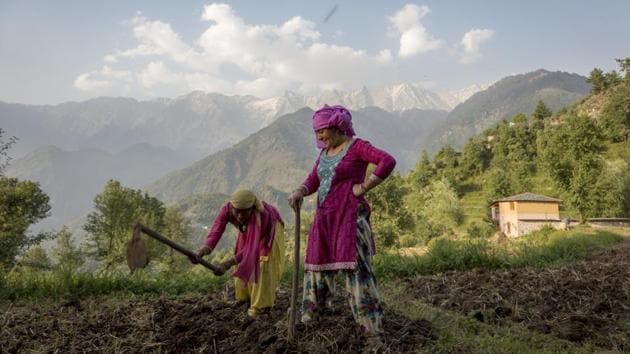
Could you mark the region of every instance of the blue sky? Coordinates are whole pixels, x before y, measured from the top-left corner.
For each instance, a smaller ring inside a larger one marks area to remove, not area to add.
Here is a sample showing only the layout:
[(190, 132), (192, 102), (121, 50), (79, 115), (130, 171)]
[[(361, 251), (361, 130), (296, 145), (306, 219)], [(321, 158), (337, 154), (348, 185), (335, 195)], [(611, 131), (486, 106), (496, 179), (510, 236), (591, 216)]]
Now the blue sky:
[[(540, 68), (565, 71), (586, 75), (595, 67), (608, 71), (617, 68), (614, 58), (630, 57), (630, 1), (423, 1), (233, 1), (221, 3), (198, 1), (54, 1), (2, 0), (0, 8), (0, 101), (30, 104), (52, 104), (101, 96), (125, 96), (144, 99), (182, 95), (196, 89), (231, 94), (250, 94), (264, 98), (281, 94), (287, 89), (308, 95), (326, 89), (349, 89), (407, 82), (420, 83), (435, 91), (460, 89), (475, 84), (488, 84), (508, 75), (529, 72)], [(323, 21), (334, 7), (334, 12), (328, 20)]]

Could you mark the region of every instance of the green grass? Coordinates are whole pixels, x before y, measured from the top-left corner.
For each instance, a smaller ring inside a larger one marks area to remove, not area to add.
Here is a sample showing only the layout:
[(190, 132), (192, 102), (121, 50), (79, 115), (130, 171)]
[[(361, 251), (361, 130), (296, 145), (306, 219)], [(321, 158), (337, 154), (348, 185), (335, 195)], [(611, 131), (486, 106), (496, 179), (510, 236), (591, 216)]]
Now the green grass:
[(387, 279), (410, 277), (418, 274), (423, 275), (435, 274), (447, 271), (463, 271), (477, 268), (490, 269), (500, 269), (518, 267), (542, 267), (566, 263), (580, 259), (591, 253), (611, 246), (624, 240), (622, 236), (614, 233), (603, 231), (598, 231), (591, 233), (580, 231), (559, 231), (543, 230), (502, 245), (492, 244), (484, 239), (474, 239), (452, 240), (444, 238), (436, 238), (429, 243), (427, 253), (421, 256), (403, 256), (396, 254), (381, 254), (374, 258), (374, 266), (380, 277)]
[[(544, 230), (502, 245), (493, 244), (484, 239), (472, 239), (452, 240), (444, 238), (436, 238), (429, 243), (427, 253), (421, 256), (403, 256), (387, 253), (379, 253), (374, 260), (374, 267), (380, 279), (389, 280), (422, 275), (435, 274), (451, 270), (462, 271), (476, 268), (499, 269), (518, 267), (542, 267), (575, 261), (593, 252), (623, 241), (623, 237), (613, 233), (604, 231), (590, 231), (578, 230), (569, 232)], [(59, 271), (37, 272), (24, 271), (0, 276), (0, 302), (25, 302), (42, 299), (57, 300), (120, 294), (149, 295), (171, 295), (176, 296), (188, 293), (208, 293), (221, 287), (230, 277), (216, 277), (207, 272), (171, 273), (160, 273), (151, 276), (141, 271), (131, 275), (121, 272), (89, 274)], [(290, 288), (294, 264), (287, 262), (283, 275), (283, 285)]]
[(593, 234), (580, 231), (566, 235), (563, 231), (551, 231), (541, 230), (530, 238), (524, 238), (517, 240), (511, 247), (508, 247), (508, 252), (514, 252), (517, 257), (509, 257), (505, 260), (508, 265), (512, 267), (543, 267), (556, 264), (568, 263), (584, 257), (595, 250), (600, 250), (611, 246), (617, 243), (623, 242), (624, 238), (617, 234), (606, 231), (597, 231)]
[(132, 275), (121, 273), (107, 273), (91, 274), (53, 271), (51, 272), (32, 272), (10, 273), (0, 280), (0, 302), (6, 301), (19, 303), (43, 299), (55, 301), (116, 294), (121, 295), (127, 294), (144, 295), (177, 295), (189, 293), (207, 293), (218, 289), (226, 281), (227, 277), (215, 277), (211, 275), (183, 274), (160, 274), (156, 276), (150, 276), (139, 271)]

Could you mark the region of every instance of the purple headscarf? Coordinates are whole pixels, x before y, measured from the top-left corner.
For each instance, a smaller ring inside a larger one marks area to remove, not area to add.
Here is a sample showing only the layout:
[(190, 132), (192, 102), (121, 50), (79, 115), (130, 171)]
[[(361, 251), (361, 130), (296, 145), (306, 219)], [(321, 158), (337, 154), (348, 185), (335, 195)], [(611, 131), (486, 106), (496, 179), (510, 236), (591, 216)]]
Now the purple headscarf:
[[(344, 134), (349, 137), (355, 136), (355, 133), (352, 127), (352, 117), (350, 112), (344, 107), (340, 105), (331, 106), (325, 105), (313, 114), (313, 128), (315, 131), (323, 128), (336, 127)], [(322, 142), (316, 139), (316, 142), (319, 149), (326, 147)]]

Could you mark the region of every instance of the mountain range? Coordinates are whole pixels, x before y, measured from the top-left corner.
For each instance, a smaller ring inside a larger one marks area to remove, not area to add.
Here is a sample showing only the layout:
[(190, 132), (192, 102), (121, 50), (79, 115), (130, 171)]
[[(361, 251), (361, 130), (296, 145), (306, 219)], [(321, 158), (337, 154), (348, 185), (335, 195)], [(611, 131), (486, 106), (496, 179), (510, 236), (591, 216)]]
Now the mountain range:
[[(432, 93), (415, 84), (394, 85), (377, 89), (362, 88), (351, 92), (329, 91), (306, 97), (288, 91), (282, 96), (264, 100), (249, 96), (226, 96), (221, 94), (197, 92), (175, 98), (140, 102), (133, 99), (104, 97), (81, 102), (71, 102), (53, 106), (34, 106), (0, 103), (0, 128), (21, 139), (9, 152), (15, 158), (6, 171), (6, 175), (39, 181), (53, 201), (53, 215), (50, 224), (58, 226), (90, 210), (92, 200), (109, 178), (119, 179), (124, 185), (136, 188), (146, 186), (147, 190), (169, 204), (177, 204), (200, 195), (227, 195), (240, 186), (248, 186), (279, 200), (306, 176), (317, 153), (310, 124), (311, 110), (325, 103), (341, 103), (352, 109), (357, 134), (392, 153), (398, 160), (398, 171), (404, 173), (414, 165), (422, 149), (436, 151), (445, 141), (458, 146), (476, 132), (516, 112), (531, 113), (540, 98), (553, 109), (580, 99), (589, 91), (586, 78), (573, 74), (540, 70), (535, 72), (506, 78), (481, 91), (485, 86), (476, 86), (447, 94)], [(468, 98), (449, 113), (451, 105)]]
[(227, 96), (222, 94), (197, 91), (172, 99), (166, 98), (144, 101), (120, 97), (101, 97), (81, 102), (69, 102), (51, 106), (35, 106), (0, 102), (0, 125), (8, 134), (20, 138), (12, 152), (17, 158), (39, 147), (50, 145), (67, 150), (77, 150), (83, 148), (95, 148), (111, 152), (117, 152), (133, 144), (146, 143), (156, 146), (165, 146), (193, 159), (198, 159), (232, 145), (269, 124), (282, 115), (294, 112), (304, 107), (316, 109), (326, 104), (341, 104), (353, 110), (374, 106), (389, 112), (400, 112), (413, 109), (448, 111), (477, 91), (482, 90), (484, 86), (474, 85), (464, 89), (439, 94), (425, 89), (419, 84), (406, 83), (375, 88), (364, 87), (351, 91), (326, 90), (317, 95), (305, 96), (288, 91), (281, 96), (264, 99), (248, 96)]

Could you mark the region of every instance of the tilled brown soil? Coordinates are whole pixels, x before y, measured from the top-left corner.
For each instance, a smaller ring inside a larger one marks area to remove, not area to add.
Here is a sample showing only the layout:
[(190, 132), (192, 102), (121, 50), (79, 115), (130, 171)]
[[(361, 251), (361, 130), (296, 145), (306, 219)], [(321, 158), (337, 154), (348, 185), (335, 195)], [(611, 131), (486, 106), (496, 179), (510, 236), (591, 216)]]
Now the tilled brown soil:
[[(297, 327), (297, 342), (289, 343), (287, 339), (287, 317), (289, 300), (286, 291), (279, 294), (276, 305), (269, 313), (261, 315), (254, 320), (246, 315), (247, 306), (224, 301), (218, 294), (185, 298), (162, 298), (150, 301), (126, 301), (100, 305), (96, 300), (74, 301), (56, 305), (12, 307), (5, 308), (0, 315), (0, 347), (2, 352), (215, 352), (225, 353), (256, 352), (358, 352), (365, 349), (365, 339), (352, 318), (348, 304), (336, 303), (338, 310), (324, 315), (317, 323), (306, 327), (299, 323)], [(386, 330), (385, 341), (385, 352), (413, 352), (435, 338), (435, 331), (429, 322), (422, 320), (413, 320), (393, 311), (386, 310), (384, 325)]]
[(630, 351), (630, 247), (625, 246), (594, 255), (583, 261), (562, 267), (541, 269), (519, 269), (499, 271), (482, 270), (463, 272), (452, 272), (431, 276), (423, 276), (407, 280), (408, 289), (415, 297), (440, 308), (457, 311), (487, 323), (501, 324), (507, 321), (521, 323), (531, 329), (575, 342), (589, 342), (603, 348)]

